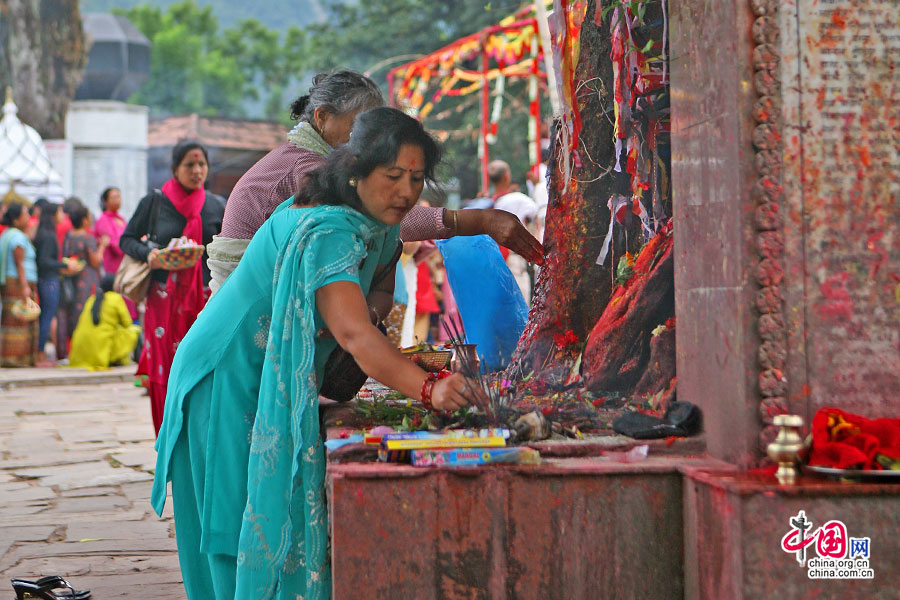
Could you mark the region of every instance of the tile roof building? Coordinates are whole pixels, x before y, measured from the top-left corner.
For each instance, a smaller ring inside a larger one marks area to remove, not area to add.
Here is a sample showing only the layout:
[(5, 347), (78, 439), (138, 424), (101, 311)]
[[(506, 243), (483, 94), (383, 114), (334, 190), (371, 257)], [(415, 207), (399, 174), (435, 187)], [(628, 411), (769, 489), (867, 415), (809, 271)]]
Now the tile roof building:
[(149, 156), (149, 187), (158, 188), (171, 177), (171, 150), (181, 140), (189, 139), (198, 141), (206, 147), (209, 153), (210, 167), (207, 189), (227, 197), (237, 181), (247, 169), (271, 150), (286, 141), (287, 127), (279, 122), (252, 120), (246, 120), (190, 114), (150, 120), (148, 134)]

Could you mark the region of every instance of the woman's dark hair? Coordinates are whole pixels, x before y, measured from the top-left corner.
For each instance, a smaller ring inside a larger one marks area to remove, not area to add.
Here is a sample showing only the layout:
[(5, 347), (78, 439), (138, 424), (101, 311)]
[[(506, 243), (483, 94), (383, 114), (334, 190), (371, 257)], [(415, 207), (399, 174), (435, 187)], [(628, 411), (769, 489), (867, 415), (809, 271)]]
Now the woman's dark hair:
[(8, 226), (12, 226), (15, 221), (18, 220), (25, 209), (24, 205), (18, 202), (12, 202), (7, 205), (6, 213), (3, 216), (2, 224)]
[(204, 155), (207, 162), (209, 162), (209, 157), (206, 148), (199, 142), (192, 140), (184, 140), (177, 143), (172, 150), (172, 159), (171, 168), (173, 172), (176, 170), (181, 163), (188, 152), (194, 149), (199, 149)]
[(313, 85), (309, 89), (309, 93), (296, 99), (291, 105), (291, 119), (311, 122), (316, 108), (322, 108), (333, 114), (338, 115), (384, 105), (384, 99), (380, 89), (370, 78), (351, 70), (344, 69), (317, 74), (313, 79)]
[(120, 188), (113, 187), (109, 187), (104, 189), (100, 197), (100, 205), (102, 210), (105, 211), (106, 209), (106, 202), (108, 198), (110, 193), (115, 190), (117, 190)]
[(105, 292), (112, 291), (115, 276), (111, 273), (107, 273), (101, 278), (99, 288), (96, 290), (94, 304), (93, 303), (91, 314), (94, 325), (98, 325), (100, 321), (100, 315)]
[(324, 165), (306, 175), (295, 200), (296, 205), (319, 204), (345, 204), (361, 211), (362, 205), (355, 186), (350, 185), (350, 178), (360, 179), (369, 176), (376, 167), (391, 164), (395, 161), (402, 145), (409, 144), (421, 147), (424, 154), (425, 181), (435, 184), (435, 169), (440, 160), (442, 151), (440, 145), (425, 130), (419, 121), (394, 108), (378, 107), (361, 113), (356, 117), (349, 142), (333, 151)]
[(38, 224), (38, 230), (42, 230), (50, 232), (55, 235), (56, 229), (56, 215), (60, 208), (61, 208), (59, 204), (48, 202), (42, 205), (41, 215)]
[(78, 208), (85, 208), (83, 203), (78, 197), (74, 196), (69, 196), (63, 203), (63, 210), (67, 215), (71, 215), (74, 210)]
[(81, 229), (83, 225), (88, 213), (87, 209), (83, 206), (78, 206), (69, 211), (69, 218), (71, 222), (74, 229)]
[(43, 210), (45, 206), (49, 201), (43, 197), (38, 197), (29, 209), (29, 214), (33, 216), (37, 210)]

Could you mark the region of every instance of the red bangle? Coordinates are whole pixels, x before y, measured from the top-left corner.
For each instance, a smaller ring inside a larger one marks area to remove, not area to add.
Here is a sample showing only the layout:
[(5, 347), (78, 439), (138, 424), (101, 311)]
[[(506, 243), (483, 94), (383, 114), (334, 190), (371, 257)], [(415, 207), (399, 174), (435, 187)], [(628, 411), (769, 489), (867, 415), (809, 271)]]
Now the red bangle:
[(434, 409), (432, 402), (432, 394), (434, 385), (437, 379), (436, 375), (433, 373), (427, 373), (426, 379), (423, 383), (420, 395), (420, 400), (423, 406), (427, 411), (432, 412)]
[(423, 383), (420, 395), (420, 400), (423, 406), (427, 411), (432, 412), (435, 410), (432, 402), (432, 396), (434, 385), (438, 379), (442, 379), (451, 375), (450, 371), (445, 369), (438, 373), (427, 373), (425, 381)]

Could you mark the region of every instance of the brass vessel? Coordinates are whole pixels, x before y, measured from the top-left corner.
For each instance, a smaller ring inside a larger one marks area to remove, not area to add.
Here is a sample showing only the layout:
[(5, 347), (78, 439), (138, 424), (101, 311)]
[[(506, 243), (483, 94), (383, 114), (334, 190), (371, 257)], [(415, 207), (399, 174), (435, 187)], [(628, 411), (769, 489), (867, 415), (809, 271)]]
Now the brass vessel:
[(775, 475), (781, 485), (793, 485), (796, 481), (800, 453), (803, 447), (803, 443), (799, 432), (803, 425), (803, 418), (797, 415), (783, 414), (774, 417), (773, 422), (775, 426), (779, 427), (779, 431), (774, 441), (767, 446), (767, 456), (779, 465)]
[[(458, 344), (455, 348), (450, 363), (450, 370), (453, 372), (461, 372), (469, 376), (476, 376), (480, 371), (480, 359), (477, 353), (475, 344)], [(474, 371), (471, 373), (466, 373), (467, 367)]]

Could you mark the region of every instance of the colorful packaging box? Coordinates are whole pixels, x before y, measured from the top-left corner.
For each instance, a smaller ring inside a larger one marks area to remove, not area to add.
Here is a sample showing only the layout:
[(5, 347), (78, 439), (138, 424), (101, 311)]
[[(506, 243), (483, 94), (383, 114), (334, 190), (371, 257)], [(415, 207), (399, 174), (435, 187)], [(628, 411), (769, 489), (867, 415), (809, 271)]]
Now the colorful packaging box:
[(412, 465), (423, 467), (439, 466), (458, 467), (476, 466), (492, 464), (540, 464), (540, 453), (533, 449), (520, 447), (511, 447), (509, 448), (467, 448), (445, 449), (419, 449), (410, 451), (410, 461)]
[(420, 431), (412, 432), (390, 433), (384, 435), (382, 439), (382, 449), (389, 451), (394, 450), (402, 450), (444, 448), (502, 447), (506, 446), (506, 441), (509, 437), (509, 430), (497, 428), (476, 430), (470, 429), (453, 430), (438, 432)]

